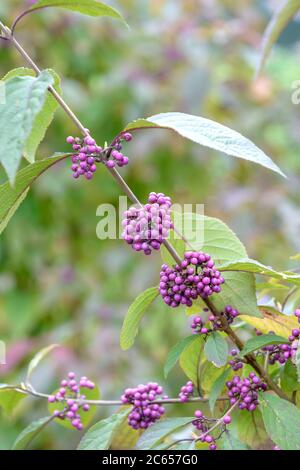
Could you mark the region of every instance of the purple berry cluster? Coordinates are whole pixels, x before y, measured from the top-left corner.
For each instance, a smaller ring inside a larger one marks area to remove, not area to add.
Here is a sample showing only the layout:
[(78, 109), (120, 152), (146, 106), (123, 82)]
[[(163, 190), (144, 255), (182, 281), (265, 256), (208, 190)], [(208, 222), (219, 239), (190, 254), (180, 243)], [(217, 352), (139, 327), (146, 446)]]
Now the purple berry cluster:
[[(212, 331), (221, 330), (223, 328), (221, 319), (212, 314), (208, 315), (208, 319), (211, 324), (210, 326), (205, 326), (207, 322), (203, 318), (199, 316), (194, 317), (192, 321), (191, 326), (193, 333), (206, 335)], [(227, 320), (227, 324), (231, 324), (237, 316), (238, 316), (239, 312), (229, 305), (225, 307), (224, 311), (219, 314)], [(203, 312), (207, 312), (209, 311), (206, 307)]]
[(289, 359), (293, 357), (294, 353), (294, 349), (292, 345), (288, 344), (284, 343), (286, 344), (269, 345), (265, 346), (260, 350), (268, 354), (268, 362), (270, 365), (274, 365), (277, 361), (279, 364), (285, 364)]
[(194, 414), (195, 418), (192, 422), (196, 429), (201, 432), (199, 439), (201, 442), (209, 444), (209, 450), (216, 450), (217, 446), (216, 442), (222, 435), (226, 430), (226, 426), (231, 423), (231, 419), (230, 415), (225, 415), (220, 423), (219, 431), (217, 436), (210, 435), (210, 430), (217, 421), (216, 419), (211, 419), (204, 416), (201, 410), (196, 410)]
[(161, 416), (165, 413), (165, 408), (157, 403), (152, 403), (158, 398), (156, 397), (163, 393), (163, 388), (156, 383), (149, 383), (146, 385), (141, 384), (134, 388), (127, 388), (121, 398), (122, 404), (132, 404), (133, 408), (128, 417), (128, 423), (134, 430), (142, 429), (146, 429), (162, 417)]
[(87, 180), (91, 180), (93, 176), (97, 169), (95, 162), (99, 160), (102, 152), (102, 148), (98, 146), (95, 141), (92, 137), (88, 136), (82, 139), (78, 137), (75, 138), (69, 135), (66, 140), (67, 143), (72, 145), (73, 149), (76, 153), (72, 157), (72, 164), (71, 168), (73, 173), (73, 178), (77, 179), (81, 176), (84, 176)]
[(184, 259), (180, 264), (172, 268), (165, 264), (161, 267), (159, 291), (165, 303), (174, 308), (182, 304), (190, 307), (198, 297), (206, 298), (215, 293), (219, 293), (224, 280), (219, 271), (214, 267), (214, 263), (210, 255), (200, 252), (190, 252), (185, 252)]
[(73, 177), (76, 179), (83, 175), (88, 180), (92, 180), (93, 174), (97, 171), (96, 163), (103, 163), (108, 168), (114, 168), (116, 165), (120, 167), (128, 165), (129, 159), (124, 154), (119, 151), (122, 149), (122, 141), (128, 142), (132, 139), (132, 135), (129, 133), (124, 133), (117, 139), (115, 143), (108, 147), (103, 149), (102, 147), (98, 146), (95, 140), (89, 135), (83, 138), (70, 136), (67, 137), (66, 142), (71, 145), (75, 152), (72, 158), (72, 164), (71, 168), (73, 172)]
[(62, 420), (68, 419), (76, 430), (82, 430), (83, 426), (79, 412), (79, 410), (83, 410), (84, 412), (88, 412), (90, 408), (88, 404), (84, 403), (86, 396), (80, 392), (84, 389), (92, 390), (96, 385), (85, 377), (81, 377), (79, 381), (76, 380), (75, 372), (69, 372), (68, 378), (61, 381), (61, 387), (57, 393), (48, 397), (48, 402), (52, 404), (55, 403), (62, 403), (66, 406), (62, 411), (55, 410), (53, 414), (56, 417)]
[(194, 392), (194, 386), (192, 381), (188, 381), (184, 386), (182, 386), (179, 394), (179, 398), (181, 402), (187, 402), (190, 396), (192, 396)]
[(161, 193), (150, 192), (148, 199), (148, 203), (142, 207), (132, 207), (127, 211), (125, 213), (123, 222), (124, 230), (122, 236), (125, 241), (136, 251), (143, 251), (145, 255), (150, 255), (153, 250), (159, 250), (164, 239), (168, 238), (170, 229), (173, 229), (173, 224), (171, 217), (170, 209), (172, 204), (171, 198)]
[(233, 405), (239, 401), (239, 408), (242, 410), (254, 411), (257, 407), (259, 403), (258, 400), (258, 391), (266, 391), (267, 387), (266, 385), (260, 378), (256, 376), (254, 372), (250, 372), (249, 377), (242, 378), (238, 376), (234, 376), (231, 381), (227, 381), (226, 385), (228, 389), (228, 396), (230, 399), (230, 404)]

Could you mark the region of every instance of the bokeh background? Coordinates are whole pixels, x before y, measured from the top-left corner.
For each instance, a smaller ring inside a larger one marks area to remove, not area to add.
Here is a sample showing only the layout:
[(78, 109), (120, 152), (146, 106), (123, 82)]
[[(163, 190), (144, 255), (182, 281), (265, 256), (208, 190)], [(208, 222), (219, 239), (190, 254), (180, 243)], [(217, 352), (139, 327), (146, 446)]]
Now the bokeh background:
[[(143, 201), (150, 191), (163, 191), (180, 203), (204, 203), (206, 215), (219, 217), (232, 227), (246, 245), (250, 256), (280, 269), (298, 267), (289, 257), (300, 251), (299, 135), (300, 107), (291, 102), (292, 83), (300, 78), (300, 43), (299, 22), (296, 18), (284, 32), (275, 48), (263, 74), (255, 81), (254, 76), (263, 31), (278, 1), (267, 0), (119, 0), (109, 2), (123, 12), (132, 29), (127, 29), (119, 23), (109, 19), (99, 20), (53, 10), (29, 16), (18, 26), (17, 37), (42, 68), (52, 67), (61, 75), (64, 96), (100, 144), (110, 140), (131, 120), (160, 112), (180, 111), (211, 118), (243, 133), (269, 154), (290, 179), (285, 180), (263, 168), (189, 143), (166, 131), (140, 132), (126, 148), (131, 164), (121, 172)], [(34, 353), (46, 345), (57, 342), (63, 346), (43, 362), (34, 376), (34, 385), (39, 391), (51, 392), (69, 369), (87, 375), (101, 386), (102, 397), (116, 399), (127, 386), (156, 379), (164, 385), (167, 393), (175, 397), (184, 379), (179, 369), (172, 373), (167, 383), (163, 380), (162, 367), (169, 348), (188, 332), (188, 322), (183, 312), (171, 312), (158, 300), (144, 319), (135, 347), (126, 353), (119, 348), (119, 334), (123, 319), (129, 305), (139, 292), (156, 283), (160, 262), (159, 254), (146, 258), (134, 252), (121, 241), (99, 241), (96, 236), (96, 209), (100, 203), (118, 204), (120, 190), (104, 168), (100, 168), (92, 182), (72, 181), (68, 163), (64, 162), (50, 170), (39, 179), (1, 237), (0, 248), (0, 338), (7, 343), (7, 366), (0, 366), (0, 382), (17, 383), (24, 378), (27, 364)], [(10, 419), (0, 411), (0, 449), (8, 449), (20, 431), (32, 420), (47, 415), (46, 403), (26, 398)], [(41, 159), (66, 149), (65, 136), (77, 132), (62, 111), (58, 111), (55, 120), (38, 152)], [(81, 434), (51, 425), (35, 443), (35, 449), (73, 449)], [(0, 45), (0, 71), (2, 77), (9, 69), (25, 65), (19, 55), (2, 41)], [(2, 0), (0, 6), (0, 18), (9, 24), (26, 5), (25, 0)], [(179, 407), (169, 412), (179, 415), (188, 411)], [(98, 409), (98, 418), (106, 416), (109, 409)]]

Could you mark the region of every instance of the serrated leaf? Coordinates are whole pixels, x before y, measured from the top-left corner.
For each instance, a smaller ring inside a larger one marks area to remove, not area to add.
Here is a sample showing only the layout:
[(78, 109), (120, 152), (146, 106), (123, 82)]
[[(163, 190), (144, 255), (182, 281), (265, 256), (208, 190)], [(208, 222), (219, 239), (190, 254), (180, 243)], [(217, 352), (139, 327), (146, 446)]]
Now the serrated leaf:
[(227, 430), (223, 435), (220, 441), (220, 445), (221, 449), (226, 451), (233, 450), (250, 450), (248, 446), (235, 437), (231, 432)]
[(224, 366), (227, 362), (228, 357), (228, 344), (222, 335), (218, 332), (213, 332), (209, 334), (209, 336), (204, 347), (204, 352), (206, 357), (208, 361), (212, 362), (216, 367), (220, 367)]
[(27, 141), (32, 131), (34, 123), (44, 104), (46, 97), (48, 87), (53, 84), (53, 77), (49, 72), (43, 71), (38, 77), (24, 76), (11, 78), (4, 82), (5, 88), (5, 102), (0, 104), (0, 126), (1, 130), (0, 139), (0, 161), (5, 169), (11, 183), (14, 183), (16, 174), (21, 160), (23, 151), (26, 147)]
[(231, 371), (231, 368), (226, 368), (216, 380), (213, 385), (210, 392), (209, 400), (209, 404), (211, 412), (213, 413), (216, 401), (220, 396), (225, 386), (228, 376)]
[(291, 403), (276, 396), (268, 393), (260, 393), (259, 401), (263, 419), (268, 435), (276, 445), (278, 445), (281, 450), (300, 450), (300, 412), (298, 408)]
[(257, 74), (259, 74), (262, 70), (273, 45), (277, 40), (286, 26), (289, 22), (295, 15), (300, 8), (300, 0), (282, 0), (278, 8), (275, 12), (270, 21), (264, 33), (262, 44), (262, 51), (259, 59), (259, 63), (257, 69)]
[(249, 339), (245, 344), (243, 349), (240, 353), (240, 356), (243, 357), (248, 354), (258, 349), (260, 349), (265, 346), (273, 344), (281, 344), (289, 342), (284, 338), (284, 337), (273, 334), (266, 334), (264, 335), (256, 336)]
[(285, 315), (278, 311), (274, 308), (267, 306), (260, 306), (259, 309), (263, 315), (263, 319), (242, 315), (239, 318), (249, 324), (263, 333), (267, 334), (271, 331), (280, 336), (287, 338), (291, 335), (291, 330), (298, 327), (298, 323), (296, 317), (291, 315), (292, 316)]
[(28, 447), (37, 435), (53, 420), (53, 418), (48, 416), (49, 417), (42, 418), (38, 420), (31, 423), (28, 427), (23, 430), (17, 438), (11, 450), (24, 450), (28, 448)]
[(196, 385), (198, 381), (199, 367), (204, 343), (203, 339), (200, 335), (196, 335), (195, 341), (187, 345), (181, 354), (179, 360), (180, 366), (183, 371), (192, 382)]
[(262, 418), (261, 413), (258, 408), (254, 411), (249, 413), (243, 410), (238, 413), (237, 418), (237, 426), (238, 436), (240, 440), (244, 443), (248, 445), (252, 448), (255, 448), (262, 445), (268, 438), (264, 425)]
[(3, 388), (1, 385), (0, 390), (0, 408), (2, 408), (8, 416), (12, 415), (14, 412), (19, 403), (22, 399), (26, 398), (27, 395), (20, 392), (11, 388), (5, 388), (8, 386), (3, 385)]
[(38, 352), (30, 362), (28, 366), (27, 373), (27, 379), (26, 377), (27, 382), (29, 382), (32, 374), (39, 364), (51, 351), (60, 346), (57, 344), (53, 344), (49, 346), (44, 348)]
[[(233, 231), (224, 223), (221, 220), (199, 214), (184, 214), (185, 224), (179, 222), (183, 229), (183, 234), (195, 251), (203, 251), (209, 253), (212, 257), (217, 267), (227, 262), (247, 257), (247, 253), (244, 246)], [(224, 309), (227, 305), (231, 305), (241, 313), (253, 316), (261, 316), (258, 310), (257, 305), (255, 283), (254, 275), (250, 273), (244, 273), (224, 272), (225, 284), (223, 284), (221, 293), (213, 295), (211, 299), (216, 307), (220, 310)], [(199, 241), (195, 241), (195, 233), (190, 233), (193, 227), (203, 227), (199, 236)]]
[(129, 308), (124, 320), (121, 332), (120, 339), (120, 345), (123, 350), (128, 350), (134, 343), (136, 335), (137, 336), (140, 323), (144, 314), (147, 309), (153, 302), (159, 293), (157, 287), (153, 287), (147, 289), (136, 298)]
[(111, 443), (113, 436), (117, 429), (122, 423), (125, 417), (129, 411), (128, 409), (124, 409), (118, 413), (114, 414), (108, 418), (100, 421), (91, 427), (84, 436), (81, 440), (77, 449), (78, 450), (87, 450), (91, 451), (100, 450), (106, 450), (110, 448)]
[[(84, 427), (87, 427), (94, 417), (97, 410), (95, 405), (90, 405), (90, 409), (86, 413), (81, 407), (77, 412)], [(93, 389), (84, 389), (84, 394), (87, 400), (99, 400), (100, 396), (100, 391), (98, 385)], [(48, 403), (48, 409), (51, 416), (57, 410), (61, 412), (65, 410), (65, 401), (61, 402)], [(66, 419), (55, 418), (54, 422), (68, 429), (72, 430), (76, 429), (72, 425), (70, 421)], [(51, 395), (55, 395), (59, 390), (55, 390)]]
[(69, 10), (75, 12), (94, 17), (99, 17), (104, 16), (109, 17), (120, 20), (125, 22), (121, 14), (115, 9), (109, 6), (104, 3), (97, 0), (39, 0), (26, 12), (29, 13), (39, 9), (43, 9), (49, 7), (55, 7)]
[(285, 176), (276, 164), (261, 150), (250, 141), (239, 133), (229, 128), (214, 121), (201, 117), (175, 112), (172, 112), (155, 115), (145, 119), (140, 119), (127, 125), (125, 130), (136, 130), (149, 127), (170, 129), (176, 132), (180, 135), (196, 143), (230, 155), (236, 157), (257, 163), (284, 176)]
[(164, 368), (164, 375), (166, 379), (169, 373), (173, 368), (176, 364), (179, 359), (180, 356), (187, 346), (194, 342), (194, 341), (198, 341), (197, 339), (197, 335), (191, 335), (187, 337), (178, 342), (170, 351), (167, 358)]
[[(41, 110), (36, 117), (30, 134), (28, 138), (27, 142), (23, 151), (23, 155), (30, 163), (34, 163), (36, 151), (53, 119), (55, 111), (58, 107), (58, 103), (52, 95), (51, 93), (47, 93), (45, 101)], [(2, 81), (6, 81), (14, 77), (27, 76), (36, 76), (35, 72), (31, 69), (22, 67), (23, 68), (14, 69), (7, 73)], [(46, 69), (53, 76), (53, 88), (61, 95), (60, 79), (56, 72), (50, 69)]]
[(30, 185), (45, 171), (56, 163), (68, 157), (68, 154), (62, 154), (57, 156), (51, 157), (37, 162), (27, 166), (18, 172), (15, 181), (14, 187), (9, 186), (11, 185), (7, 182), (0, 186), (0, 233), (5, 229), (10, 219), (27, 195)]
[(167, 418), (154, 424), (144, 432), (137, 443), (136, 448), (138, 450), (145, 450), (154, 449), (167, 437), (171, 434), (177, 432), (181, 428), (185, 426), (193, 421), (193, 417), (183, 417), (179, 418)]
[(272, 278), (279, 279), (282, 281), (293, 283), (295, 285), (300, 285), (300, 275), (292, 272), (279, 272), (270, 267), (266, 266), (259, 262), (255, 260), (251, 259), (241, 259), (239, 260), (231, 261), (218, 266), (218, 269), (223, 272), (229, 271), (248, 272), (261, 275), (268, 276)]

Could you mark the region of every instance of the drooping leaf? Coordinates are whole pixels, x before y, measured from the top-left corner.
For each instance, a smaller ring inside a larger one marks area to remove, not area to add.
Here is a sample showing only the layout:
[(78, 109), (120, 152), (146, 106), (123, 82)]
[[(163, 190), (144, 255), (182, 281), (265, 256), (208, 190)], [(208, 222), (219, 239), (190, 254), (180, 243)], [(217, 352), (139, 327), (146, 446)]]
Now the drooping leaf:
[(169, 373), (173, 368), (179, 359), (180, 356), (187, 346), (194, 342), (195, 341), (200, 341), (197, 339), (197, 335), (191, 335), (187, 337), (178, 342), (170, 351), (167, 358), (164, 368), (164, 374), (166, 379)]
[(12, 388), (8, 388), (4, 385), (3, 387), (0, 387), (0, 408), (2, 408), (8, 416), (11, 416), (14, 412), (20, 401), (24, 399), (27, 395), (20, 392), (19, 391)]
[(30, 362), (27, 371), (27, 382), (29, 382), (32, 374), (39, 364), (51, 351), (60, 346), (57, 344), (53, 344), (49, 346), (44, 348), (38, 352)]
[(218, 332), (214, 331), (209, 336), (205, 344), (204, 349), (205, 355), (208, 361), (212, 362), (216, 367), (220, 367), (224, 366), (227, 362), (228, 356), (228, 344), (224, 337)]
[(289, 394), (293, 393), (295, 391), (300, 390), (300, 382), (298, 381), (297, 370), (297, 369), (290, 359), (285, 364), (283, 368), (281, 369), (280, 380), (281, 387), (284, 393)]
[(123, 409), (118, 413), (114, 414), (108, 418), (100, 421), (91, 427), (84, 436), (81, 440), (77, 449), (78, 450), (105, 450), (109, 449), (115, 432), (122, 423), (125, 417), (128, 413), (130, 409)]
[(0, 126), (1, 130), (0, 139), (0, 161), (5, 169), (11, 183), (15, 182), (15, 178), (22, 156), (22, 154), (26, 147), (28, 139), (32, 131), (36, 118), (42, 109), (45, 102), (48, 87), (53, 84), (53, 76), (47, 71), (43, 71), (38, 77), (26, 76), (14, 77), (5, 81), (5, 98), (4, 102), (0, 104)]
[(282, 0), (278, 8), (275, 12), (270, 21), (266, 29), (263, 37), (262, 46), (262, 50), (260, 55), (259, 62), (257, 69), (258, 75), (262, 70), (273, 45), (277, 40), (286, 26), (295, 15), (300, 8), (300, 0)]
[(27, 449), (36, 436), (52, 421), (53, 421), (53, 418), (48, 416), (40, 419), (31, 423), (28, 427), (23, 430), (17, 438), (12, 448), (12, 450), (23, 450)]
[(177, 432), (181, 428), (192, 422), (193, 418), (189, 417), (182, 417), (178, 418), (167, 418), (156, 423), (146, 430), (142, 435), (137, 443), (136, 448), (138, 450), (143, 450), (156, 449), (159, 444), (166, 438), (171, 434)]
[(227, 430), (223, 435), (220, 441), (220, 447), (221, 449), (226, 451), (231, 450), (250, 450), (248, 446), (237, 439), (231, 432)]
[[(90, 16), (95, 17), (108, 17), (116, 19), (125, 22), (125, 21), (121, 14), (117, 10), (106, 4), (97, 0), (37, 0), (21, 17), (34, 11), (50, 7), (55, 7), (60, 8)], [(15, 24), (19, 21), (20, 17)]]
[(133, 345), (138, 332), (138, 329), (143, 316), (148, 307), (150, 306), (158, 295), (158, 287), (153, 287), (147, 289), (136, 298), (129, 308), (124, 320), (121, 332), (120, 339), (121, 349), (126, 350), (128, 349)]
[(206, 361), (202, 364), (200, 371), (200, 378), (201, 388), (205, 391), (208, 396), (210, 396), (214, 384), (218, 378), (222, 375), (226, 368), (225, 367), (221, 368), (215, 366), (212, 362)]
[[(46, 132), (52, 121), (56, 110), (58, 107), (58, 103), (52, 95), (52, 94), (48, 92), (44, 103), (41, 110), (36, 117), (30, 134), (23, 150), (23, 155), (30, 163), (34, 162), (37, 149), (44, 137)], [(14, 69), (7, 73), (3, 80), (6, 81), (14, 77), (27, 76), (36, 76), (35, 72), (31, 69), (25, 68), (20, 68)], [(53, 86), (58, 93), (61, 94), (60, 79), (56, 72), (50, 69), (46, 70), (53, 76)]]
[(196, 385), (198, 381), (198, 377), (201, 357), (204, 343), (201, 335), (195, 335), (195, 340), (186, 346), (180, 356), (179, 362), (181, 368), (190, 380)]
[(248, 445), (252, 448), (256, 448), (262, 445), (268, 438), (259, 408), (257, 408), (254, 412), (248, 413), (242, 410), (238, 413), (237, 418), (237, 424), (238, 436), (240, 440), (244, 443)]
[(292, 283), (296, 285), (300, 285), (300, 275), (292, 272), (278, 272), (272, 268), (264, 265), (256, 260), (248, 259), (242, 259), (225, 263), (219, 266), (219, 270), (223, 272), (229, 271), (248, 272), (262, 275), (267, 276), (284, 281)]
[(284, 175), (277, 165), (261, 150), (250, 141), (239, 133), (227, 127), (216, 122), (202, 117), (176, 112), (172, 112), (155, 115), (145, 119), (140, 119), (127, 125), (125, 130), (135, 130), (152, 127), (155, 128), (163, 128), (172, 130), (176, 132), (180, 135), (196, 143), (230, 155), (236, 157), (257, 163), (284, 176)]
[(246, 355), (258, 349), (260, 349), (265, 346), (273, 344), (280, 344), (287, 343), (287, 341), (284, 337), (273, 334), (266, 334), (264, 335), (256, 336), (251, 338), (246, 342), (244, 347), (242, 351), (240, 352), (240, 356), (244, 357)]
[(231, 368), (226, 368), (216, 380), (213, 385), (210, 392), (209, 400), (209, 404), (211, 412), (213, 413), (216, 401), (220, 396), (225, 386), (228, 376), (231, 371)]
[(293, 404), (274, 395), (267, 393), (260, 393), (259, 401), (263, 419), (267, 433), (275, 444), (278, 445), (281, 450), (300, 450), (300, 410)]
[(292, 315), (291, 316), (285, 315), (281, 313), (274, 308), (267, 306), (260, 306), (259, 309), (263, 315), (263, 319), (242, 315), (239, 318), (249, 324), (263, 333), (268, 334), (269, 332), (273, 332), (277, 335), (282, 336), (285, 338), (289, 337), (293, 328), (297, 328), (298, 324), (296, 317)]
[(68, 154), (62, 154), (42, 160), (27, 166), (18, 172), (15, 181), (14, 187), (10, 186), (9, 181), (0, 186), (0, 233), (4, 230), (11, 217), (12, 217), (19, 206), (25, 198), (32, 183), (45, 171), (56, 163), (68, 157)]
[[(95, 405), (90, 405), (90, 409), (86, 413), (81, 407), (77, 412), (80, 416), (81, 421), (84, 427), (87, 427), (94, 417), (97, 410)], [(90, 389), (84, 389), (84, 394), (87, 400), (99, 400), (100, 396), (100, 391), (97, 385), (93, 390)], [(62, 412), (65, 408), (65, 402), (55, 402), (53, 403), (48, 403), (48, 407), (49, 413), (53, 415), (54, 411), (58, 410), (58, 411)], [(58, 418), (55, 418), (55, 423), (59, 424), (64, 427), (68, 429), (74, 430), (75, 429), (72, 425), (70, 421), (66, 419), (62, 420)], [(59, 390), (55, 390), (51, 395), (55, 395)]]

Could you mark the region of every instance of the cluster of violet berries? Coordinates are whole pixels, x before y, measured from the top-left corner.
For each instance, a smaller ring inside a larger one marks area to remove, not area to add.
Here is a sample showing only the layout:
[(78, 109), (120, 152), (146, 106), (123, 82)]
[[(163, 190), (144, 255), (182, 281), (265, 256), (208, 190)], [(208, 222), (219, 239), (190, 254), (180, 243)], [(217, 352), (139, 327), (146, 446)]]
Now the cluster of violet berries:
[(219, 435), (216, 437), (210, 434), (210, 430), (217, 421), (216, 419), (211, 419), (204, 416), (201, 410), (196, 410), (194, 414), (195, 418), (192, 422), (196, 429), (201, 432), (199, 439), (201, 442), (209, 444), (209, 450), (216, 450), (217, 446), (216, 442), (222, 435), (226, 430), (226, 426), (231, 423), (231, 419), (230, 415), (225, 415), (221, 421), (219, 431)]
[(248, 377), (242, 378), (238, 376), (234, 376), (230, 381), (226, 382), (226, 386), (228, 389), (228, 396), (230, 399), (230, 404), (233, 405), (238, 402), (240, 403), (238, 405), (241, 410), (255, 411), (259, 403), (258, 400), (258, 391), (266, 391), (267, 387), (265, 383), (257, 376), (251, 371)]
[(120, 167), (128, 165), (129, 159), (119, 151), (122, 149), (122, 141), (128, 142), (132, 139), (132, 135), (129, 133), (124, 133), (118, 138), (114, 144), (104, 149), (97, 145), (96, 141), (89, 135), (83, 138), (70, 136), (67, 137), (66, 142), (71, 145), (75, 152), (72, 157), (72, 164), (71, 168), (75, 179), (79, 178), (80, 176), (84, 176), (87, 180), (91, 180), (97, 169), (96, 163), (99, 162), (103, 163), (109, 168), (113, 168), (117, 165)]
[(68, 378), (61, 381), (61, 387), (57, 393), (48, 397), (48, 402), (52, 404), (55, 403), (63, 403), (65, 407), (62, 411), (56, 410), (53, 413), (54, 416), (62, 420), (66, 419), (70, 421), (72, 426), (79, 431), (83, 429), (83, 425), (81, 421), (81, 417), (78, 410), (83, 410), (84, 412), (88, 412), (90, 408), (88, 404), (84, 403), (86, 396), (82, 393), (82, 389), (93, 390), (96, 385), (85, 377), (81, 377), (79, 381), (76, 380), (75, 372), (68, 372)]
[(134, 405), (128, 417), (128, 423), (134, 430), (142, 429), (146, 429), (162, 417), (161, 416), (165, 413), (165, 408), (157, 403), (152, 403), (158, 398), (156, 397), (163, 393), (163, 388), (156, 383), (151, 383), (151, 382), (146, 385), (141, 384), (134, 388), (130, 388), (126, 389), (121, 397), (122, 404), (129, 404)]
[(190, 307), (199, 296), (204, 299), (215, 293), (221, 292), (221, 286), (224, 282), (224, 279), (215, 267), (210, 255), (200, 252), (194, 252), (190, 251), (185, 253), (184, 259), (180, 264), (172, 268), (165, 264), (161, 267), (159, 291), (165, 303), (173, 308), (177, 307), (181, 304)]
[(187, 402), (189, 398), (193, 395), (194, 391), (194, 386), (192, 381), (188, 381), (184, 386), (182, 386), (179, 394), (179, 398), (181, 402)]
[(171, 214), (170, 210), (172, 203), (171, 198), (161, 193), (150, 192), (147, 204), (141, 207), (132, 207), (125, 212), (123, 222), (122, 222), (124, 229), (122, 236), (125, 241), (136, 251), (143, 251), (145, 255), (150, 255), (153, 250), (159, 250), (164, 239), (168, 238), (170, 229), (174, 228), (171, 218)]
[[(206, 328), (206, 321), (202, 317), (198, 316), (194, 317), (191, 324), (191, 328), (195, 334), (201, 334), (206, 335), (212, 331), (221, 330), (223, 328), (221, 319), (212, 314), (211, 313), (208, 317), (209, 322), (211, 322), (211, 326)], [(226, 319), (227, 324), (231, 324), (234, 320), (240, 313), (231, 306), (229, 305), (219, 314)], [(203, 312), (209, 312), (209, 309), (205, 308)]]
[(236, 349), (232, 349), (230, 352), (230, 354), (232, 357), (233, 358), (229, 360), (228, 363), (231, 367), (233, 371), (237, 371), (243, 368), (244, 364), (242, 360), (238, 356), (238, 352)]

